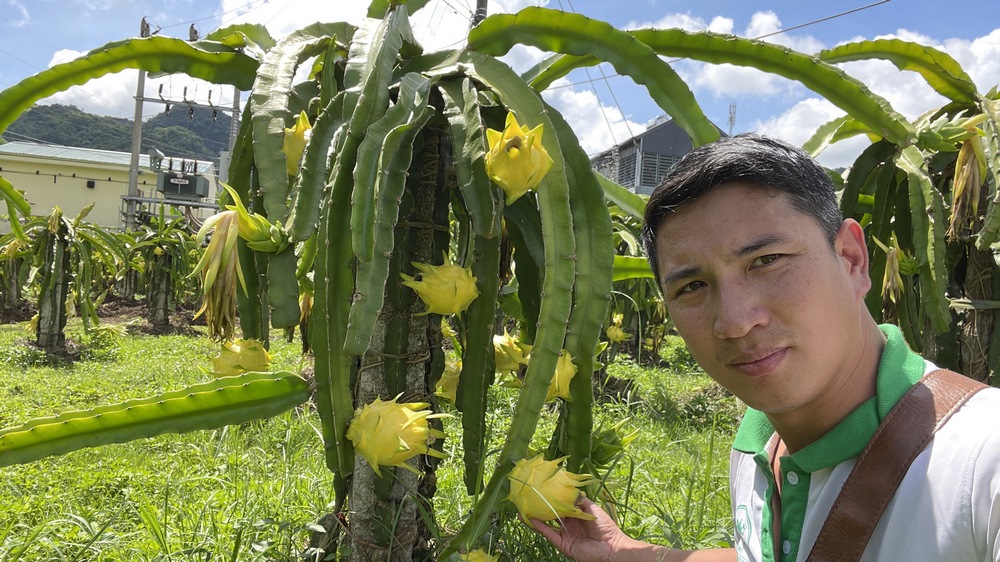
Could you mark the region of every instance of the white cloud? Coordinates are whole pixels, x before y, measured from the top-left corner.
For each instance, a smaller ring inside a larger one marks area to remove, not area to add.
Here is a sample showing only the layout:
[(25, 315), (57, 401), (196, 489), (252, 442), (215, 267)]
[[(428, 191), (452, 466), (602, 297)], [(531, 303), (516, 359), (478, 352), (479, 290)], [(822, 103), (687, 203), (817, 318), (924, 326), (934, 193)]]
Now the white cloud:
[[(136, 87), (138, 72), (133, 69), (106, 75), (50, 96), (39, 103), (72, 105), (86, 112), (130, 119), (134, 116)], [(144, 97), (156, 99), (161, 95), (160, 86), (163, 85), (162, 96), (169, 100), (180, 100), (184, 99), (203, 104), (211, 103), (228, 107), (232, 104), (232, 87), (211, 84), (182, 75), (148, 78), (145, 83)], [(54, 53), (49, 66), (71, 61), (85, 53), (64, 49)], [(166, 106), (148, 101), (144, 106), (144, 116), (149, 117), (163, 111)], [(175, 104), (174, 109), (184, 104)], [(195, 111), (207, 111), (207, 109), (198, 109)]]
[[(677, 61), (675, 68), (696, 93), (707, 92), (717, 99), (751, 95), (763, 97), (797, 97), (801, 88), (796, 82), (752, 68), (727, 64), (710, 64), (693, 61)], [(745, 29), (737, 35), (753, 38), (766, 36), (766, 41), (808, 53), (815, 52), (823, 48), (822, 42), (808, 35), (778, 33), (781, 29), (781, 22), (773, 11), (755, 12)], [(708, 30), (718, 33), (734, 33), (734, 21), (728, 18), (716, 17), (708, 25), (701, 19), (685, 14), (670, 14), (652, 25), (680, 27), (689, 30)]]
[(696, 63), (683, 65), (685, 69), (682, 75), (691, 87), (695, 90), (700, 89), (707, 90), (717, 97), (729, 97), (747, 94), (753, 94), (765, 97), (775, 95), (782, 91), (783, 80), (775, 75), (766, 73), (753, 68), (724, 64), (709, 64)]
[[(249, 22), (263, 24), (275, 38), (280, 38), (312, 21), (346, 21), (356, 25), (363, 21), (366, 15), (368, 2), (270, 2), (239, 0), (221, 0), (221, 11), (227, 13), (224, 24)], [(427, 50), (461, 47), (465, 40), (471, 23), (473, 3), (438, 0), (433, 0), (411, 17), (411, 26), (418, 42)], [(491, 14), (513, 12), (527, 6), (548, 5), (547, 0), (490, 0), (487, 11)]]
[(543, 98), (560, 112), (576, 134), (584, 150), (589, 154), (594, 154), (624, 141), (646, 129), (644, 125), (628, 119), (618, 108), (602, 104), (595, 94), (589, 90), (576, 90), (566, 87), (558, 87), (567, 83), (564, 78), (553, 84), (554, 88), (543, 93)]
[[(843, 115), (845, 113), (825, 99), (815, 98), (808, 98), (797, 103), (784, 113), (766, 120), (754, 122), (749, 129), (764, 135), (779, 138), (795, 145), (800, 146), (813, 135), (819, 126)], [(849, 166), (868, 143), (867, 137), (859, 137), (833, 144), (817, 158), (823, 165), (833, 168)]]
[(17, 17), (10, 17), (15, 14), (8, 14), (6, 26), (13, 27), (22, 27), (26, 25), (31, 21), (31, 17), (26, 7), (22, 3), (17, 0), (8, 0), (7, 3), (15, 13), (16, 12)]

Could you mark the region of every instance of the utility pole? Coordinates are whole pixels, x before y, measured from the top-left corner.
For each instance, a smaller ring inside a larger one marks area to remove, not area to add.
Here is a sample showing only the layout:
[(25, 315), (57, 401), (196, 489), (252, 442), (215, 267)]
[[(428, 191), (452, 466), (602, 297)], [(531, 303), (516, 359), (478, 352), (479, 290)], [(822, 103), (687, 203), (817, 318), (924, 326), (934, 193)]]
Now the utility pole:
[(241, 93), (239, 89), (234, 86), (231, 115), (231, 124), (228, 148), (220, 156), (220, 166), (217, 174), (220, 181), (228, 182), (228, 171), (232, 156), (232, 152), (235, 146), (240, 126), (240, 97)]
[(732, 102), (729, 106), (728, 131), (729, 136), (732, 136), (733, 130), (734, 125), (736, 120), (736, 114), (737, 104)]
[[(135, 226), (136, 200), (138, 193), (139, 158), (141, 147), (141, 142), (143, 107), (143, 103), (146, 72), (140, 68), (138, 73), (135, 108), (133, 126), (133, 131), (125, 216), (125, 230), (130, 232)], [(150, 36), (150, 26), (143, 17), (140, 27), (140, 37), (145, 38)]]
[(485, 19), (487, 14), (487, 0), (477, 0), (476, 8), (475, 12), (471, 21), (471, 26), (473, 27)]

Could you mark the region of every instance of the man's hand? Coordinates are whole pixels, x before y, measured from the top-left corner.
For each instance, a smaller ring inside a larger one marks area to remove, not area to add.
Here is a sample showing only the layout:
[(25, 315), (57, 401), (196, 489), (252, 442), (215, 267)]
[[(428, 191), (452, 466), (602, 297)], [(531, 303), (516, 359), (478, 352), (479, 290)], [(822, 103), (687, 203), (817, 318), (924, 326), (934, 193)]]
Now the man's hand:
[(554, 528), (537, 519), (530, 520), (532, 527), (549, 541), (563, 554), (579, 562), (610, 562), (617, 559), (624, 560), (624, 553), (629, 552), (628, 560), (645, 560), (635, 557), (635, 550), (648, 550), (652, 553), (654, 547), (640, 543), (624, 534), (605, 511), (584, 496), (579, 505), (581, 510), (596, 517), (592, 522), (575, 518), (563, 518), (561, 527)]
[(606, 512), (586, 497), (582, 497), (579, 504), (581, 510), (594, 516), (595, 520), (589, 521), (573, 518), (563, 518), (561, 527), (552, 528), (536, 518), (530, 522), (533, 528), (550, 542), (563, 554), (579, 562), (735, 562), (737, 558), (735, 549), (719, 549), (695, 551), (684, 551), (654, 545), (633, 539), (622, 532)]

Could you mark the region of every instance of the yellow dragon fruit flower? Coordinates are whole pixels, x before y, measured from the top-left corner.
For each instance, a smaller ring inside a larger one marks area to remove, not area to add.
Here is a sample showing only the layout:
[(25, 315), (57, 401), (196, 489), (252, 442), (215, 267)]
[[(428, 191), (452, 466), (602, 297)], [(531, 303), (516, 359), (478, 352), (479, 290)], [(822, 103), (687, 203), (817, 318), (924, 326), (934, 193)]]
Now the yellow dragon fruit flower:
[(538, 186), (553, 164), (552, 159), (542, 145), (543, 125), (539, 125), (530, 131), (526, 125), (520, 125), (512, 112), (508, 112), (503, 132), (487, 128), (488, 152), (485, 159), (487, 174), (506, 193), (506, 203), (510, 204), (529, 190), (534, 189)]
[(435, 394), (440, 397), (448, 399), (454, 404), (457, 400), (457, 388), (462, 367), (462, 360), (446, 360), (443, 372), (435, 387)]
[(622, 329), (623, 315), (619, 313), (612, 314), (612, 323), (606, 331), (607, 338), (611, 342), (620, 343), (627, 340), (632, 334), (627, 333)]
[(493, 341), (495, 356), (495, 372), (511, 372), (519, 370), (520, 366), (528, 364), (528, 354), (530, 351), (530, 345), (526, 351), (524, 345), (519, 342), (517, 338), (511, 336), (505, 328), (503, 335), (493, 335)]
[(353, 442), (355, 449), (372, 467), (377, 475), (381, 477), (380, 466), (396, 466), (418, 473), (416, 469), (405, 462), (420, 454), (424, 454), (444, 459), (445, 453), (429, 448), (434, 439), (446, 437), (443, 432), (429, 427), (427, 419), (446, 417), (451, 417), (446, 414), (434, 414), (428, 409), (429, 403), (397, 403), (398, 396), (389, 401), (382, 401), (379, 397), (373, 402), (358, 409), (346, 432), (346, 437)]
[(581, 492), (580, 487), (596, 482), (592, 476), (572, 473), (559, 466), (566, 457), (548, 461), (540, 454), (531, 459), (522, 459), (516, 462), (514, 467), (507, 476), (510, 482), (510, 487), (507, 499), (513, 503), (524, 520), (537, 519), (545, 521), (568, 517), (590, 520), (596, 519), (575, 506)]
[(556, 369), (546, 395), (546, 402), (558, 398), (562, 398), (568, 401), (572, 401), (572, 397), (570, 393), (570, 382), (576, 374), (578, 370), (577, 366), (572, 361), (572, 357), (568, 351), (564, 349), (561, 353), (557, 363)]
[(481, 549), (476, 549), (463, 554), (458, 555), (459, 560), (465, 562), (497, 562), (499, 559), (499, 555), (492, 555)]
[(306, 145), (310, 136), (312, 127), (306, 114), (303, 110), (297, 118), (292, 128), (285, 128), (282, 150), (286, 158), (286, 170), (289, 176), (293, 176), (297, 174), (301, 159)]
[(272, 358), (261, 342), (253, 339), (238, 339), (223, 344), (219, 355), (212, 359), (213, 368), (212, 372), (216, 377), (233, 376), (253, 371), (268, 371)]
[(472, 275), (471, 270), (453, 264), (446, 258), (444, 264), (437, 266), (415, 262), (411, 264), (421, 272), (421, 278), (418, 282), (414, 277), (401, 273), (404, 280), (402, 284), (413, 289), (428, 307), (422, 314), (432, 314), (450, 315), (466, 310), (479, 295), (476, 285), (476, 278)]

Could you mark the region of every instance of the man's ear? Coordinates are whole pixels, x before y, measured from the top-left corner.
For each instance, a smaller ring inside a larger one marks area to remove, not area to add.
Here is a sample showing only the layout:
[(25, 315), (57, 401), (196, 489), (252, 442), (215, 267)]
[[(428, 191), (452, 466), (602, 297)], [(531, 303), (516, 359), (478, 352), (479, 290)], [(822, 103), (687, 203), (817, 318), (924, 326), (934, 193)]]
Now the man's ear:
[(852, 219), (844, 219), (836, 235), (835, 242), (835, 250), (845, 270), (855, 286), (861, 298), (865, 295), (871, 287), (871, 282), (869, 274), (869, 261), (864, 232), (859, 223)]

